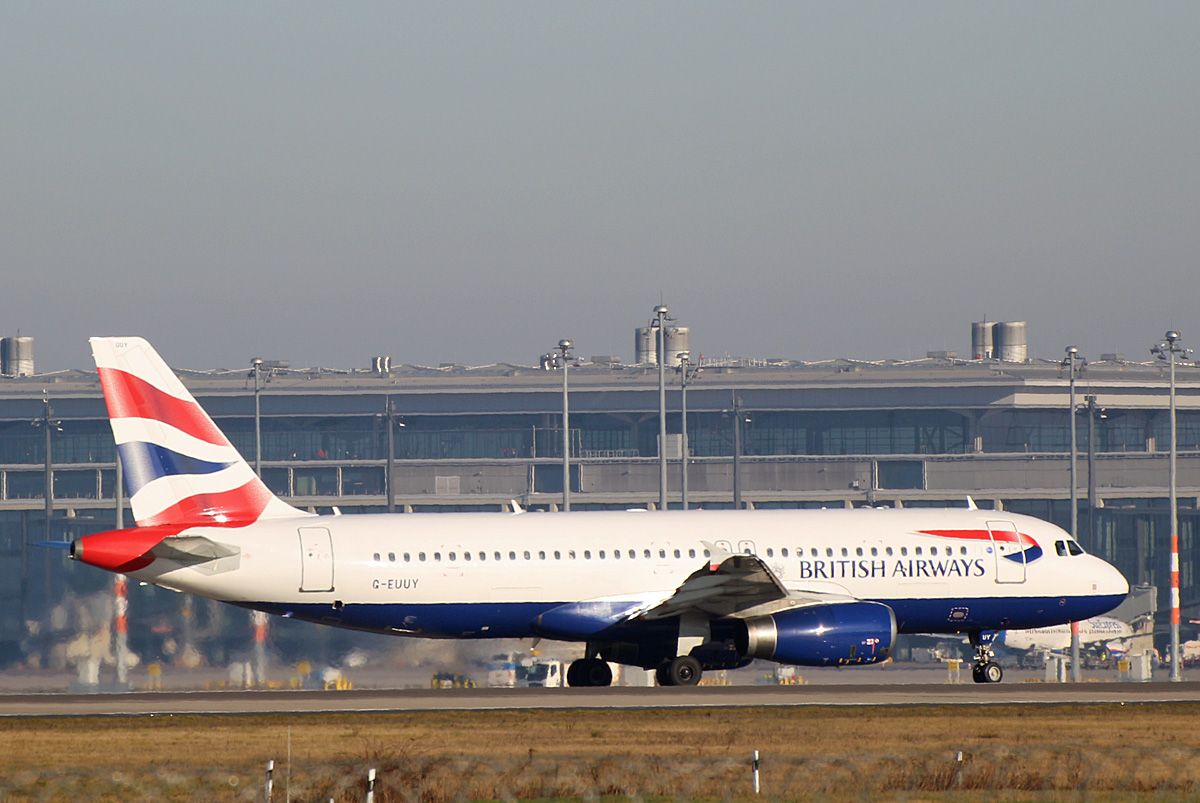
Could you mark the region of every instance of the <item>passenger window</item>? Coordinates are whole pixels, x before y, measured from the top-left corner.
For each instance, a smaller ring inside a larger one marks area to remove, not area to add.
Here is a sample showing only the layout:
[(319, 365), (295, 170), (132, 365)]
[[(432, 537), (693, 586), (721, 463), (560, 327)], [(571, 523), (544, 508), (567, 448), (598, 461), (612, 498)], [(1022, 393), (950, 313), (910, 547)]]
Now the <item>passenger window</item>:
[(900, 555), (903, 556), (907, 556), (907, 548), (905, 547), (901, 547), (900, 550)]
[(708, 549), (706, 549), (702, 551), (705, 558), (710, 557), (710, 553)]
[(915, 548), (915, 555), (919, 556), (922, 555), (922, 547), (919, 546)]
[(591, 555), (590, 550), (584, 550), (583, 555), (584, 559), (591, 559)]
[(681, 553), (679, 549), (675, 549), (674, 552), (674, 556), (676, 559), (681, 558)]
[(694, 558), (696, 557), (696, 553), (694, 549), (689, 549), (688, 552), (689, 558)]
[(628, 557), (632, 559), (636, 557), (636, 551), (631, 549), (628, 552)]
[(767, 548), (766, 552), (766, 556), (770, 558), (774, 556), (774, 552), (772, 548)]
[(961, 546), (960, 549), (960, 554), (965, 555), (968, 553), (967, 547), (965, 546)]
[(811, 551), (811, 556), (815, 558), (816, 557), (818, 557), (819, 553), (817, 548), (812, 548)]
[(598, 558), (600, 559), (604, 559), (605, 557), (605, 551), (601, 549), (598, 553)]
[(666, 552), (663, 548), (659, 550), (659, 555), (660, 559), (665, 559), (666, 557)]
[(423, 563), (426, 559), (426, 554), (423, 552), (419, 552), (418, 555), (418, 560)]
[(509, 559), (515, 561), (516, 559), (516, 555), (515, 551), (510, 551), (509, 554)]
[(556, 550), (554, 552), (554, 558), (555, 560), (559, 560), (561, 559), (561, 555), (560, 551)]
[(644, 552), (644, 557), (645, 559), (649, 559), (652, 557), (651, 552), (649, 549), (645, 549)]
[(538, 551), (538, 556), (540, 560), (545, 560), (546, 558), (546, 552), (544, 551)]
[(848, 557), (849, 553), (848, 549), (844, 547), (841, 549), (841, 553), (842, 557)]
[(787, 558), (789, 553), (787, 548), (782, 548), (781, 551), (781, 557), (786, 558)]
[(470, 552), (464, 552), (463, 556), (465, 561), (469, 561), (473, 558), (472, 557)]
[(441, 556), (439, 552), (435, 552), (434, 554), (433, 552), (433, 559), (436, 563), (437, 562), (441, 560)]
[(576, 559), (576, 554), (575, 550), (569, 550), (568, 553), (568, 557), (571, 561)]
[(1066, 544), (1066, 542), (1060, 540), (1055, 542), (1055, 546), (1057, 555), (1066, 557), (1068, 554)]
[(456, 552), (452, 552), (448, 554), (448, 558), (449, 562), (456, 562)]
[(861, 547), (857, 547), (859, 548), (856, 548), (856, 556), (860, 557), (864, 555), (864, 551)]
[(411, 554), (406, 552), (407, 553), (403, 553), (403, 559), (405, 563), (411, 562)]
[(380, 553), (374, 553), (373, 557), (373, 561), (376, 562), (381, 562), (381, 557)]
[(871, 550), (871, 554), (873, 557), (878, 556), (878, 548), (872, 546)]
[(930, 554), (935, 557), (938, 553), (937, 547), (930, 547)]
[(478, 554), (479, 560), (484, 561), (487, 559), (486, 552), (479, 552)]
[(614, 559), (620, 559), (621, 555), (621, 554), (620, 550), (615, 550), (614, 549), (613, 554)]
[(524, 551), (523, 556), (525, 560), (530, 560), (531, 558), (531, 553), (528, 551)]
[(502, 560), (502, 556), (500, 552), (496, 551), (498, 552), (494, 552), (494, 558), (497, 562), (498, 561)]
[(826, 556), (828, 557), (832, 557), (834, 553), (832, 548), (826, 548)]
[(395, 562), (396, 558), (395, 557), (395, 553), (388, 553), (388, 558), (389, 562)]

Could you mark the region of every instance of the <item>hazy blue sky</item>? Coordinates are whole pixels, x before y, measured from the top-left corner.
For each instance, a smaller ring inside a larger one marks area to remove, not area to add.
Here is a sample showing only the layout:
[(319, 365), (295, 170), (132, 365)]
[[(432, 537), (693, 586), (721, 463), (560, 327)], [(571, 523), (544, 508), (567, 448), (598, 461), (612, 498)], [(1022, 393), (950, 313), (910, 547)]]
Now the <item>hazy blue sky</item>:
[(1091, 359), (1106, 351), (1148, 360), (1148, 347), (1171, 326), (1200, 348), (1200, 3), (702, 2), (6, 3), (0, 5), (0, 237), (3, 250), (0, 333), (34, 335), (38, 371), (91, 366), (86, 337), (95, 334), (142, 334), (179, 367), (242, 367), (254, 354), (309, 365), (363, 367), (378, 353), (399, 362), (530, 363), (561, 337), (575, 337), (580, 355), (615, 354), (632, 360), (633, 334), (662, 296), (704, 354), (802, 358), (919, 358), (932, 348), (968, 352), (971, 320), (1028, 320), (1031, 355), (1058, 358), (1072, 341)]

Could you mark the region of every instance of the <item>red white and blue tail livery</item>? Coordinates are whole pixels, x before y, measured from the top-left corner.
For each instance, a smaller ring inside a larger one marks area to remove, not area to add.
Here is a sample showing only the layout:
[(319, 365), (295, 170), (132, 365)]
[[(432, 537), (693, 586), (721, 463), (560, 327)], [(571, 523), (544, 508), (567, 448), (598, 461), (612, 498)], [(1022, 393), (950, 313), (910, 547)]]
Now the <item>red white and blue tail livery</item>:
[(266, 518), (284, 518), (306, 515), (273, 495), (152, 347), (142, 338), (91, 338), (92, 349), (127, 482), (135, 520), (139, 526), (221, 524), (247, 524)]
[(966, 633), (977, 650), (974, 678), (993, 683), (1003, 675), (988, 650), (998, 630), (1052, 626), (1104, 614), (1124, 599), (1129, 585), (1114, 567), (1084, 552), (1061, 528), (1035, 518), (991, 510), (959, 509), (574, 512), (548, 515), (467, 513), (313, 516), (287, 505), (268, 490), (149, 344), (138, 338), (94, 338), (92, 345), (139, 527), (81, 537), (71, 544), (71, 558), (154, 584), (296, 619), (381, 633), (434, 638), (550, 638), (586, 645), (566, 676), (571, 686), (610, 684), (608, 661), (653, 669), (662, 685), (693, 685), (704, 670), (744, 666), (756, 658), (809, 666), (871, 664), (890, 657), (898, 633)]

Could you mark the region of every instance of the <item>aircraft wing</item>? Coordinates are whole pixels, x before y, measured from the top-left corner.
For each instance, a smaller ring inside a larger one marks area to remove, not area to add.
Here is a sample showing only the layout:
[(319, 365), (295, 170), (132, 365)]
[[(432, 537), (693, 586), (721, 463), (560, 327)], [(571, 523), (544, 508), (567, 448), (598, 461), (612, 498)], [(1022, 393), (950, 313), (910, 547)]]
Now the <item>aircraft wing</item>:
[(813, 602), (830, 596), (816, 593), (789, 591), (763, 560), (753, 554), (735, 554), (703, 542), (710, 554), (709, 565), (691, 574), (671, 596), (646, 610), (636, 612), (637, 617), (648, 620), (668, 618), (687, 612), (698, 611), (714, 617), (728, 616), (769, 603), (784, 600), (793, 600), (797, 603)]

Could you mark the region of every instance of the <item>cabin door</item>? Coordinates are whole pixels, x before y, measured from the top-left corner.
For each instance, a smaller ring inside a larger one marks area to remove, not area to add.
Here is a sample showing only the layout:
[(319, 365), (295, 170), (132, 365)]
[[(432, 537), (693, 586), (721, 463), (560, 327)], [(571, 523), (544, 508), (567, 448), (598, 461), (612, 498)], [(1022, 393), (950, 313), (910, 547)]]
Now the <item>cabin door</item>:
[(1018, 530), (1012, 522), (1004, 521), (987, 521), (996, 568), (996, 583), (1023, 583), (1026, 579), (1025, 551), (1021, 542)]
[(334, 562), (331, 536), (327, 528), (319, 527), (301, 527), (299, 532), (301, 555), (301, 581), (299, 591), (304, 592), (328, 592), (334, 590)]

